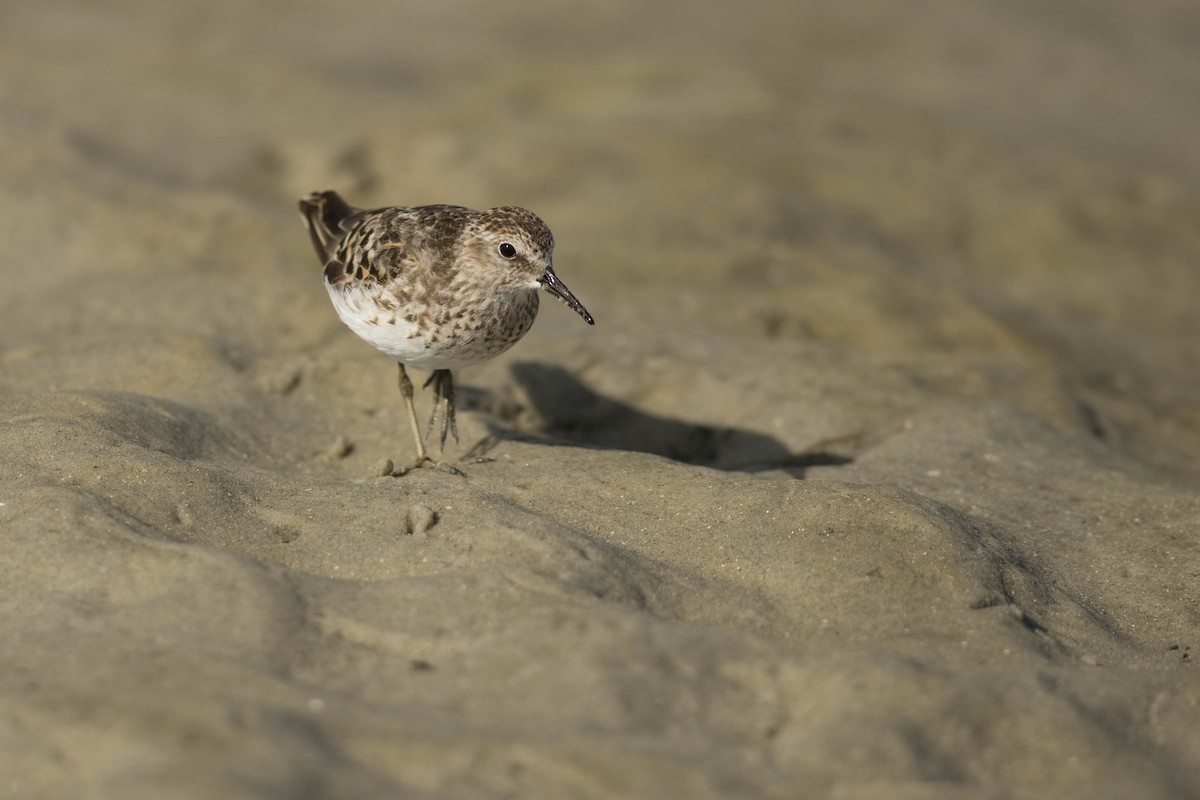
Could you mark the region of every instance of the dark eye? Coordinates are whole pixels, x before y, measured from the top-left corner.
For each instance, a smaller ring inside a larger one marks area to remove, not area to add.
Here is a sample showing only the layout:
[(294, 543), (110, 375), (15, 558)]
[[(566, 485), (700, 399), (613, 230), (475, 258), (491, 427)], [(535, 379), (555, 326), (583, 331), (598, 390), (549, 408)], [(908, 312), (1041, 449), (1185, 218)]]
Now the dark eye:
[(498, 247), (498, 251), (501, 256), (506, 259), (512, 259), (517, 255), (517, 250), (515, 246), (508, 242), (501, 242)]

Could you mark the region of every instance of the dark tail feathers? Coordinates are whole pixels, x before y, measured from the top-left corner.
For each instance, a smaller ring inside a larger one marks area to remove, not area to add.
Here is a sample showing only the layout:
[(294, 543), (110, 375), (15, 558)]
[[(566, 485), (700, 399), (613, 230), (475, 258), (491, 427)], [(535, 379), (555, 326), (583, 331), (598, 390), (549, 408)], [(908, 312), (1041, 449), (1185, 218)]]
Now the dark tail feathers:
[(333, 258), (340, 243), (362, 211), (347, 204), (335, 191), (327, 190), (320, 192), (315, 192), (299, 201), (299, 209), (307, 227), (315, 250), (322, 263), (327, 263)]

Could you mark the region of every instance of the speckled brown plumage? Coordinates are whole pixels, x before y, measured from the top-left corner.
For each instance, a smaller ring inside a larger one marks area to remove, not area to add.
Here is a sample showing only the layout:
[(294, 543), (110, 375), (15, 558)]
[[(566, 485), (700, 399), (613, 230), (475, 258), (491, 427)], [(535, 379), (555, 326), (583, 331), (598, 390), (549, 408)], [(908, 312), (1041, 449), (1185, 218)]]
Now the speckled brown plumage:
[(456, 435), (451, 369), (487, 360), (507, 350), (530, 329), (538, 311), (538, 289), (545, 288), (593, 325), (592, 317), (554, 273), (552, 262), (554, 239), (547, 225), (531, 211), (515, 207), (500, 207), (481, 212), (457, 206), (439, 205), (361, 210), (350, 206), (334, 192), (325, 190), (299, 201), (314, 248), (324, 267), (324, 281), (338, 315), (357, 335), (398, 361), (401, 386), (417, 443), (418, 466), (431, 466), (416, 420), (406, 366), (435, 371), (426, 385), (433, 385), (442, 419), (440, 440), (443, 447), (448, 430)]

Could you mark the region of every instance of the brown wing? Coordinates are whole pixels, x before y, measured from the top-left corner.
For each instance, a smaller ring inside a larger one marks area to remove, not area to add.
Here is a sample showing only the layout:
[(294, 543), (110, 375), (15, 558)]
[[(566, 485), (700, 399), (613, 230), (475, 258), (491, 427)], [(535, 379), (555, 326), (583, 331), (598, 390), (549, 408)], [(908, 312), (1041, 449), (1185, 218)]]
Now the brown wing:
[(359, 213), (352, 218), (352, 228), (343, 238), (326, 264), (325, 277), (330, 285), (339, 286), (354, 282), (386, 283), (399, 292), (407, 285), (409, 277), (418, 266), (435, 271), (443, 264), (449, 266), (453, 260), (453, 244), (467, 222), (476, 212), (454, 206), (427, 206), (418, 208), (394, 207)]

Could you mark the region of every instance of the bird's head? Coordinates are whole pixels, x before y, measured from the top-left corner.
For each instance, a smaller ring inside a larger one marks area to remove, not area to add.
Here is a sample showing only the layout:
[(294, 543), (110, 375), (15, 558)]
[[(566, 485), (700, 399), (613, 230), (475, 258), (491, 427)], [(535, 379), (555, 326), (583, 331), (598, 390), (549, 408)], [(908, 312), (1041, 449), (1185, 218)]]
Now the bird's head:
[(581, 303), (557, 277), (553, 268), (554, 238), (548, 226), (534, 213), (522, 208), (506, 206), (490, 209), (481, 213), (471, 231), (473, 257), (485, 264), (491, 273), (503, 276), (501, 283), (515, 288), (544, 289), (574, 310), (589, 324), (594, 324), (594, 320)]

